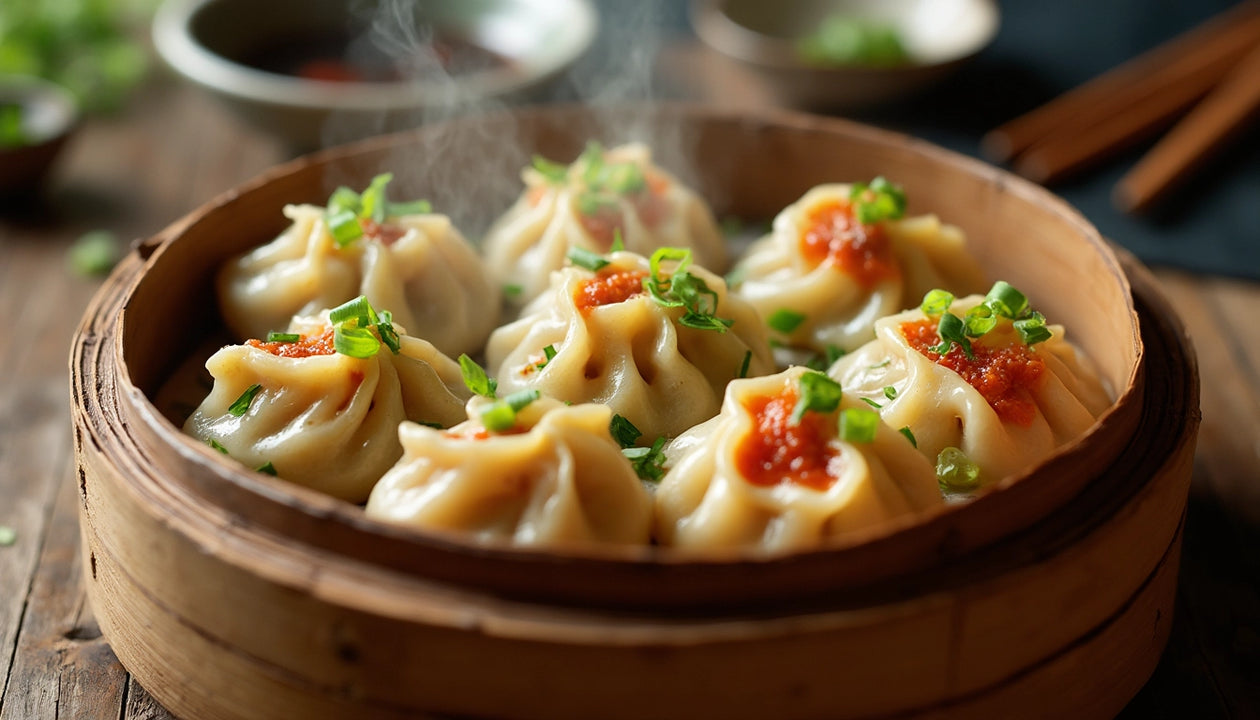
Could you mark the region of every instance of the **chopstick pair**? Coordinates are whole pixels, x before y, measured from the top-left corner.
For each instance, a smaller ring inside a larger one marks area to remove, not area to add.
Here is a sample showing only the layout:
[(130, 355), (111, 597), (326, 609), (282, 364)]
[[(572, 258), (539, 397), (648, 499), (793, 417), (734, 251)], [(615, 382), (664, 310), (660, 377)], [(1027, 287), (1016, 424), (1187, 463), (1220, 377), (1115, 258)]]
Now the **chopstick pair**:
[(1189, 114), (1152, 148), (1116, 186), (1112, 200), (1125, 212), (1146, 210), (1191, 175), (1198, 165), (1240, 131), (1260, 106), (1260, 0), (1248, 0), (1186, 33), (993, 130), (982, 139), (982, 151), (995, 161), (1012, 161), (1015, 171), (1040, 183), (1050, 184), (1160, 132), (1188, 110)]

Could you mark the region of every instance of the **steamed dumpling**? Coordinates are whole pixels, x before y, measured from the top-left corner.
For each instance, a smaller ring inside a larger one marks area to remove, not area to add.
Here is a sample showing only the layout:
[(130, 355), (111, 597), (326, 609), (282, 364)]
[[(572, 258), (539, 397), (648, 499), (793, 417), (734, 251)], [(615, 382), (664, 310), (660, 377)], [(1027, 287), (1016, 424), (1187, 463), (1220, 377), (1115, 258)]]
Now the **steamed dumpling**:
[(509, 291), (508, 300), (520, 307), (548, 288), (549, 274), (563, 266), (568, 251), (575, 246), (599, 253), (609, 252), (618, 234), (627, 250), (647, 255), (664, 246), (692, 249), (697, 264), (720, 273), (728, 265), (724, 240), (707, 204), (698, 196), (653, 162), (647, 146), (633, 143), (604, 151), (594, 142), (569, 168), (540, 160), (521, 173), (526, 187), (519, 199), (487, 232), (484, 242), (486, 261), (493, 276)]
[[(771, 327), (771, 338), (786, 345), (821, 353), (852, 350), (871, 339), (875, 320), (916, 304), (929, 289), (940, 287), (961, 294), (984, 291), (983, 273), (967, 252), (962, 232), (930, 215), (901, 219), (898, 211), (891, 212), (888, 218), (865, 224), (857, 220), (855, 200), (849, 199), (854, 185), (829, 184), (815, 187), (775, 217), (771, 233), (751, 246), (731, 275), (738, 279), (732, 291), (754, 306)], [(887, 183), (873, 182), (872, 187), (891, 188)]]
[(487, 430), (480, 414), (491, 401), (475, 397), (468, 405), (467, 420), (446, 432), (404, 422), (398, 432), (405, 454), (375, 487), (365, 509), (368, 516), (423, 529), (465, 532), (482, 539), (502, 539), (524, 546), (557, 548), (597, 544), (646, 544), (651, 534), (651, 497), (610, 433), (611, 410), (605, 406), (588, 404), (568, 406), (554, 399), (538, 399), (517, 412), (512, 427), (498, 432)]
[[(877, 526), (899, 516), (916, 513), (943, 503), (933, 468), (900, 433), (879, 422), (866, 405), (847, 396), (829, 410), (808, 410), (793, 424), (791, 418), (801, 394), (801, 377), (820, 374), (797, 366), (776, 375), (735, 381), (728, 386), (721, 414), (665, 445), (668, 470), (656, 493), (657, 537), (662, 545), (694, 549), (745, 547), (774, 551), (804, 550), (846, 533)], [(846, 441), (840, 438), (838, 415), (848, 410), (874, 423), (873, 437)]]
[[(773, 360), (761, 321), (747, 304), (727, 293), (723, 279), (694, 265), (688, 267), (675, 260), (662, 260), (658, 270), (663, 282), (694, 288), (698, 280), (712, 293), (701, 300), (710, 309), (708, 330), (690, 326), (686, 307), (665, 307), (645, 290), (644, 280), (652, 276), (651, 261), (632, 252), (617, 252), (607, 257), (607, 265), (595, 271), (573, 265), (553, 274), (551, 288), (523, 310), (520, 319), (493, 332), (485, 356), (502, 392), (535, 387), (547, 396), (576, 403), (604, 403), (631, 421), (649, 442), (660, 435), (672, 437), (716, 414), (727, 382), (742, 375), (762, 375), (773, 371)], [(729, 328), (713, 318), (731, 321)]]
[[(319, 317), (296, 317), (289, 329), (302, 340), (282, 343), (257, 341), (221, 348), (205, 364), (214, 380), (213, 389), (185, 423), (183, 431), (216, 446), (250, 468), (267, 468), (282, 478), (351, 502), (364, 502), (376, 480), (402, 455), (396, 428), (404, 419), (449, 427), (463, 419), (463, 405), (468, 396), (458, 365), (425, 341), (401, 335), (397, 355), (382, 346), (374, 356), (359, 359), (333, 350), (333, 329), (326, 312)], [(230, 408), (243, 398), (246, 405), (237, 415)]]
[(387, 217), (381, 224), (364, 219), (362, 236), (339, 247), (328, 227), (324, 208), (310, 205), (290, 205), (283, 210), (294, 223), (273, 241), (227, 262), (218, 275), (219, 306), (229, 330), (239, 338), (265, 337), (268, 332), (285, 327), (292, 316), (309, 315), (364, 294), (374, 306), (391, 308), (398, 323), (449, 355), (478, 350), (498, 320), (500, 292), (482, 265), (476, 252), (445, 215), (425, 213)]
[[(954, 342), (943, 355), (932, 349), (941, 343), (937, 315), (930, 318), (919, 308), (878, 320), (875, 340), (837, 361), (828, 372), (848, 392), (880, 402), (883, 421), (896, 428), (907, 427), (916, 439), (919, 451), (934, 462), (945, 448), (958, 448), (979, 472), (973, 484), (989, 483), (1038, 463), (1059, 446), (1083, 434), (1110, 405), (1112, 400), (1089, 361), (1067, 342), (1062, 326), (1048, 326), (1050, 339), (1026, 346), (1011, 318), (999, 317), (993, 330), (970, 340), (975, 360), (969, 360), (960, 344)], [(954, 301), (948, 311), (960, 318), (985, 301), (984, 296), (975, 295)]]

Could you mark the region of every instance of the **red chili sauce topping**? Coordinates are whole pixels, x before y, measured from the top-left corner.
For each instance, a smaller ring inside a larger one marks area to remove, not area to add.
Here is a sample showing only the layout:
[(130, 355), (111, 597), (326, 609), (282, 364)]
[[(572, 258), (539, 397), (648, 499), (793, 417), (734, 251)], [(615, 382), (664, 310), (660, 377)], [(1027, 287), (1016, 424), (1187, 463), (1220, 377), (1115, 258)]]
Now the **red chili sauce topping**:
[(898, 276), (900, 272), (885, 230), (881, 225), (865, 225), (857, 221), (851, 204), (837, 200), (816, 205), (809, 210), (801, 240), (801, 252), (812, 267), (827, 262), (837, 266), (865, 289), (870, 289), (880, 281)]
[(754, 429), (739, 444), (736, 450), (736, 462), (741, 475), (751, 484), (762, 487), (770, 487), (785, 483), (792, 483), (820, 491), (827, 491), (837, 478), (841, 452), (828, 442), (836, 436), (836, 422), (830, 414), (807, 412), (795, 426), (789, 422), (799, 396), (793, 387), (776, 396), (757, 397), (746, 405), (754, 420)]
[(378, 223), (370, 219), (361, 219), (360, 224), (365, 236), (379, 241), (388, 246), (393, 244), (403, 237), (407, 233), (407, 229), (394, 224), (386, 223)]
[(606, 268), (597, 273), (595, 277), (581, 282), (575, 294), (574, 301), (579, 310), (585, 313), (597, 307), (623, 302), (644, 293), (643, 281), (649, 274), (644, 270), (617, 270)]
[(937, 329), (937, 321), (926, 319), (902, 323), (901, 332), (911, 346), (930, 360), (955, 372), (980, 393), (1003, 421), (1029, 427), (1035, 418), (1037, 410), (1030, 393), (1037, 385), (1045, 370), (1045, 361), (1027, 346), (1018, 343), (1000, 347), (989, 347), (973, 342), (974, 359), (969, 359), (962, 348), (955, 343), (944, 356), (930, 349), (941, 342)]
[[(641, 189), (626, 196), (630, 201), (641, 222), (649, 228), (655, 229), (668, 215), (670, 208), (664, 197), (670, 182), (662, 176), (652, 173), (646, 173), (646, 186)], [(613, 204), (601, 204), (594, 213), (579, 213), (579, 220), (584, 228), (602, 249), (611, 248), (617, 232), (625, 234), (625, 222), (621, 207)]]
[(446, 437), (459, 440), (474, 441), (483, 441), (496, 436), (517, 435), (528, 433), (529, 429), (515, 424), (513, 427), (506, 430), (493, 432), (484, 428), (478, 428), (474, 430), (468, 430), (461, 432), (457, 432), (453, 430), (448, 430), (443, 433)]
[(279, 357), (292, 358), (303, 358), (324, 355), (331, 355), (335, 353), (334, 342), (334, 331), (330, 326), (321, 335), (303, 335), (299, 340), (292, 342), (268, 342), (256, 339), (246, 340), (246, 345), (262, 350)]

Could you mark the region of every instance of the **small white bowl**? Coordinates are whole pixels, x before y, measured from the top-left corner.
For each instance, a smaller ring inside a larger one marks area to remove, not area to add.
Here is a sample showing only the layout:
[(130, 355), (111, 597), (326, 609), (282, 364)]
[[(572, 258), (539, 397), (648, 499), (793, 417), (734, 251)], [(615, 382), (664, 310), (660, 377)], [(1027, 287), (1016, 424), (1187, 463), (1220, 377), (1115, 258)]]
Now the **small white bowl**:
[[(987, 46), (997, 34), (1000, 14), (995, 0), (799, 0), (771, 3), (760, 0), (692, 0), (691, 19), (699, 37), (714, 50), (755, 70), (784, 103), (812, 109), (858, 109), (901, 99), (936, 82)], [(908, 56), (907, 62), (893, 65), (818, 65), (801, 57), (798, 42), (832, 15), (882, 23), (894, 27)]]
[[(435, 0), (414, 4), (414, 15), (397, 3), (339, 0), (168, 0), (158, 9), (153, 28), (154, 45), (166, 62), (181, 74), (216, 94), (251, 122), (282, 137), (298, 148), (311, 148), (420, 124), (433, 112), (524, 99), (572, 65), (589, 47), (597, 32), (598, 16), (590, 0), (490, 0), (475, 3), (458, 0)], [(384, 79), (337, 82), (307, 78), (257, 66), (269, 49), (284, 52), (333, 40), (366, 49), (369, 35), (386, 46), (374, 51), (378, 58), (413, 54), (412, 71)], [(442, 73), (428, 44), (435, 33), (490, 52), (499, 60), (465, 72)]]

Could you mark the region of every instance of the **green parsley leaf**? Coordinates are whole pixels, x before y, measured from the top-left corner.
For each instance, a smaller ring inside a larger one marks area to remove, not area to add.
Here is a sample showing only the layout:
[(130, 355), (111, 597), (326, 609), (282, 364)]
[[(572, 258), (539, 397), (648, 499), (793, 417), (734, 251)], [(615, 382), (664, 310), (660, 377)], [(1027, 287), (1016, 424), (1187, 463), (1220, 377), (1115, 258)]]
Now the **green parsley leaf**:
[(846, 408), (840, 412), (839, 421), (839, 436), (842, 441), (852, 443), (869, 443), (874, 441), (881, 418), (877, 412), (862, 408)]
[(979, 469), (960, 449), (953, 447), (946, 447), (938, 455), (935, 471), (941, 489), (948, 492), (963, 491), (973, 489), (979, 485)]
[(613, 439), (624, 449), (634, 447), (642, 434), (640, 430), (629, 420), (620, 414), (614, 414), (610, 422), (610, 433)]
[(475, 394), (492, 399), (496, 399), (497, 381), (489, 377), (484, 369), (465, 353), (460, 355), (458, 359), (463, 380), (467, 388)]
[(781, 308), (770, 315), (767, 321), (767, 325), (774, 330), (783, 334), (790, 334), (796, 330), (807, 318), (805, 314), (793, 311), (785, 308)]
[(842, 396), (842, 390), (839, 384), (826, 375), (820, 372), (809, 371), (802, 374), (799, 380), (799, 397), (795, 406), (789, 422), (793, 425), (799, 424), (806, 411), (825, 413), (834, 411), (838, 406)]
[(603, 256), (588, 249), (577, 246), (572, 246), (567, 253), (568, 260), (574, 265), (584, 268), (593, 272), (597, 272), (610, 264), (608, 260)]
[(254, 398), (261, 389), (262, 385), (255, 383), (247, 388), (228, 408), (228, 412), (235, 417), (242, 417), (248, 410)]

